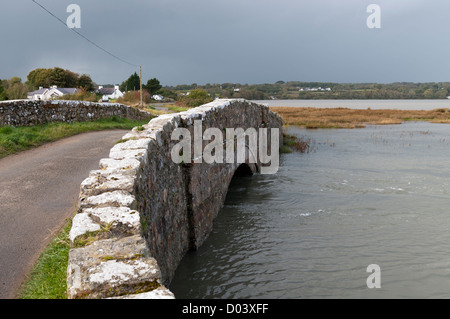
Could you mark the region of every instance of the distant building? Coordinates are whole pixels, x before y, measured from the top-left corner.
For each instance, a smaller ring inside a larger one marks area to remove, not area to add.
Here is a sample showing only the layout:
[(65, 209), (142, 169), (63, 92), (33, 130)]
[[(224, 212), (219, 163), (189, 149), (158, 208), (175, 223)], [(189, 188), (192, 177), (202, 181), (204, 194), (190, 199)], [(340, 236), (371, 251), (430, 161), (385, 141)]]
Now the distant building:
[(40, 86), (39, 90), (36, 90), (32, 92), (28, 92), (27, 97), (28, 99), (33, 100), (46, 100), (45, 95), (48, 91), (49, 89), (41, 87)]
[(77, 90), (76, 88), (59, 88), (56, 86), (52, 86), (46, 94), (46, 95), (48, 98), (46, 99), (52, 99), (64, 96), (65, 95), (69, 95), (74, 94), (78, 91)]
[(27, 98), (31, 100), (49, 100), (58, 98), (68, 94), (74, 94), (78, 91), (77, 90), (76, 88), (58, 88), (57, 86), (53, 86), (49, 88), (46, 88), (40, 87), (39, 90), (34, 91), (27, 94)]
[(161, 101), (165, 98), (163, 96), (159, 95), (153, 95), (152, 98), (153, 99), (157, 101)]
[(312, 87), (314, 88), (305, 87), (307, 88), (298, 88), (300, 92), (301, 91), (332, 91), (332, 89), (328, 87), (329, 88), (316, 87)]
[(102, 95), (102, 101), (105, 101), (114, 100), (124, 96), (124, 95), (120, 90), (118, 85), (115, 85), (114, 88), (104, 88), (103, 86), (99, 86), (97, 90), (95, 90), (95, 93), (98, 94)]

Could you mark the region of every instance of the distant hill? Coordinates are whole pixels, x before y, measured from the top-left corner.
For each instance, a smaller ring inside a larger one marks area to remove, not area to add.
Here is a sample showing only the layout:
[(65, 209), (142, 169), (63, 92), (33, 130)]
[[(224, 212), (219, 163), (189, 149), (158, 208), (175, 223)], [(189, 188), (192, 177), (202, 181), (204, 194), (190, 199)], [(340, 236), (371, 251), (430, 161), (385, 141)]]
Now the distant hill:
[(446, 99), (450, 94), (450, 82), (437, 82), (423, 83), (401, 82), (387, 84), (371, 83), (343, 83), (321, 82), (305, 82), (291, 81), (289, 82), (279, 81), (272, 84), (249, 84), (229, 83), (197, 85), (198, 84), (170, 86), (166, 87), (166, 89), (179, 93), (185, 93), (196, 88), (200, 88), (208, 92), (212, 97), (229, 98), (243, 98), (251, 100), (286, 99)]

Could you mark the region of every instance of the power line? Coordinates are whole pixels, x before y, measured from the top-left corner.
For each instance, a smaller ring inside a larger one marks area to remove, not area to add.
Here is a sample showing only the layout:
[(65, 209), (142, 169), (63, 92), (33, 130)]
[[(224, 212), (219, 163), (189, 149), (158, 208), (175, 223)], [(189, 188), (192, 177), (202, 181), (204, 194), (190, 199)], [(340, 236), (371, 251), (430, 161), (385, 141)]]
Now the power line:
[[(99, 45), (89, 39), (79, 32), (74, 28), (68, 28), (72, 31), (90, 43), (95, 46), (109, 55), (122, 62), (134, 67), (138, 67), (139, 66), (124, 60), (103, 48)], [(67, 23), (62, 20), (42, 5), (34, 0), (30, 0), (39, 6), (44, 10), (63, 24), (67, 27)]]

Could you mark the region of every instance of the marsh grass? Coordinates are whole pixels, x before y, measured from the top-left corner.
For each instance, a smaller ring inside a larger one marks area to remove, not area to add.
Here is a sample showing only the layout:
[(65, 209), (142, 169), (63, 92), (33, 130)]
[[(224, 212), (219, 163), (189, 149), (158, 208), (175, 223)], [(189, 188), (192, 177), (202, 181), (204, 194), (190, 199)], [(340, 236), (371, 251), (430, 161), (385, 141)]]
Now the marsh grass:
[(298, 137), (293, 135), (288, 134), (283, 131), (283, 144), (280, 148), (280, 153), (291, 153), (293, 152), (308, 153), (316, 151), (315, 142), (312, 138), (305, 136)]
[(309, 129), (322, 128), (362, 128), (368, 125), (377, 125), (400, 124), (406, 121), (426, 121), (434, 123), (450, 123), (450, 109), (420, 110), (415, 111), (411, 110), (380, 110), (366, 109), (362, 110), (343, 108), (316, 108), (294, 107), (271, 107), (270, 109), (279, 114), (287, 125), (292, 125), (304, 127)]
[(90, 122), (58, 123), (50, 123), (42, 125), (38, 125), (29, 127), (18, 127), (6, 126), (0, 127), (0, 158), (32, 148), (67, 137), (86, 132), (114, 129), (130, 129), (145, 124), (149, 121), (134, 121), (123, 118), (113, 117), (111, 118), (98, 120)]

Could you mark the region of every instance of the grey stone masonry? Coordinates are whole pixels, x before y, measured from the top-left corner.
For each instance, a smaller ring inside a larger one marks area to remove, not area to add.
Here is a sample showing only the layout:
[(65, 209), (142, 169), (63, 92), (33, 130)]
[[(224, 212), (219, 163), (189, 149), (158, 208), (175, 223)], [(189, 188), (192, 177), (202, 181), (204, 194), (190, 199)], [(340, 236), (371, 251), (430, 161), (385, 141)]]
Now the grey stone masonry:
[(58, 101), (60, 100), (48, 101), (16, 100), (4, 101), (0, 102), (0, 126), (30, 126), (52, 122), (65, 122), (69, 123), (74, 122), (89, 121), (116, 116), (120, 118), (128, 118), (134, 120), (150, 120), (151, 115), (147, 112), (121, 104), (113, 103), (99, 103), (80, 101)]
[[(111, 150), (108, 158), (100, 160), (98, 170), (91, 171), (86, 179), (81, 183), (78, 210), (73, 219), (70, 238), (72, 244), (67, 272), (68, 298), (108, 298), (143, 299), (176, 298), (167, 288), (181, 260), (189, 250), (198, 248), (211, 232), (214, 219), (223, 205), (229, 184), (240, 163), (175, 163), (170, 152), (179, 141), (173, 139), (172, 133), (179, 127), (193, 133), (195, 120), (201, 120), (203, 129), (216, 128), (223, 130), (230, 128), (273, 128), (280, 129), (283, 123), (280, 116), (270, 111), (269, 107), (244, 100), (217, 100), (185, 112), (163, 115), (153, 119), (141, 130), (135, 128), (124, 136)], [(253, 172), (257, 172), (263, 163), (243, 163)], [(282, 144), (282, 133), (279, 140)]]

